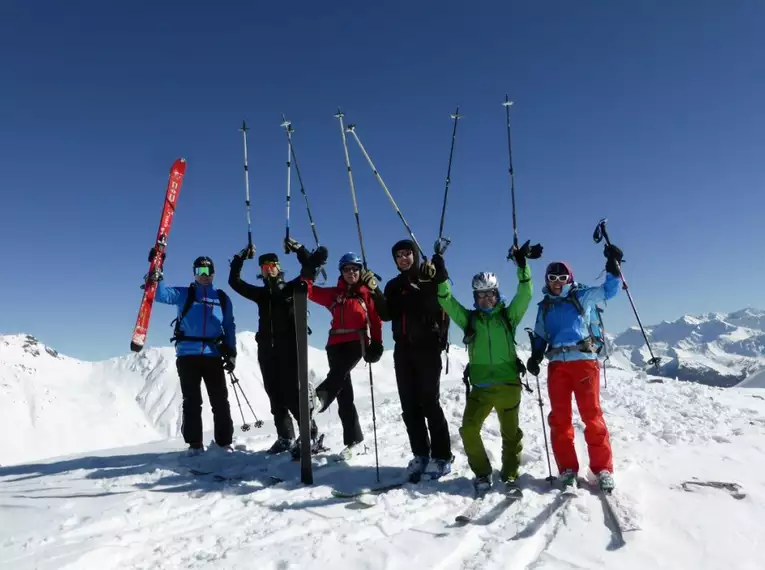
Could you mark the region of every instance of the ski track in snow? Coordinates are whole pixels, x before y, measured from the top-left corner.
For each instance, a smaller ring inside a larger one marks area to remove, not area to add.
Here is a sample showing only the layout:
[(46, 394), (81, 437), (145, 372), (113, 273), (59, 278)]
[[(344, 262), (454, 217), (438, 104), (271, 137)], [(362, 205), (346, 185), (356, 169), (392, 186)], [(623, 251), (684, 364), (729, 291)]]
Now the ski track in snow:
[[(664, 379), (664, 383), (649, 383), (646, 376), (609, 368), (609, 388), (602, 388), (602, 402), (614, 452), (617, 489), (613, 497), (624, 532), (615, 527), (599, 496), (584, 485), (577, 497), (564, 504), (549, 484), (537, 397), (524, 394), (520, 420), (525, 433), (522, 470), (523, 498), (491, 519), (503, 497), (496, 493), (489, 494), (477, 520), (461, 527), (453, 520), (472, 500), (472, 479), (458, 433), (465, 397), (461, 379), (464, 352), (453, 350), (450, 373), (442, 378), (442, 396), (456, 457), (453, 472), (440, 481), (422, 481), (358, 500), (333, 498), (331, 489), (348, 491), (376, 484), (369, 392), (363, 365), (355, 371), (356, 398), (369, 452), (354, 457), (348, 464), (334, 464), (315, 469), (313, 487), (299, 484), (299, 466), (283, 456), (269, 458), (263, 453), (273, 440), (273, 429), (253, 365), (244, 354), (241, 377), (250, 379), (245, 390), (267, 426), (235, 436), (240, 450), (226, 455), (213, 447), (202, 457), (185, 458), (183, 442), (176, 438), (44, 460), (0, 466), (0, 568), (17, 570), (144, 569), (192, 568), (285, 570), (311, 568), (479, 570), (673, 569), (760, 569), (761, 556), (756, 546), (765, 528), (765, 402), (757, 389), (722, 389)], [(375, 370), (381, 481), (399, 478), (410, 456), (396, 391), (389, 352)], [(177, 391), (162, 379), (139, 381), (123, 370), (116, 372), (146, 398), (146, 410), (164, 418), (163, 429), (174, 430), (178, 415)], [(334, 452), (341, 446), (339, 422), (335, 405), (316, 418)], [(492, 465), (498, 470), (501, 447), (496, 414), (490, 415), (483, 432)], [(581, 422), (574, 411), (581, 476), (586, 476), (587, 457)], [(681, 485), (695, 478), (697, 482), (720, 481), (740, 484), (740, 491), (706, 485)], [(188, 468), (213, 471), (238, 479), (219, 482), (211, 476), (193, 476)], [(101, 419), (101, 441), (124, 426), (117, 417), (113, 426)], [(327, 369), (323, 361), (311, 365), (319, 378)], [(283, 477), (285, 482), (267, 487), (269, 474)], [(545, 415), (548, 411), (544, 370), (541, 375)], [(125, 436), (114, 437), (121, 446)]]

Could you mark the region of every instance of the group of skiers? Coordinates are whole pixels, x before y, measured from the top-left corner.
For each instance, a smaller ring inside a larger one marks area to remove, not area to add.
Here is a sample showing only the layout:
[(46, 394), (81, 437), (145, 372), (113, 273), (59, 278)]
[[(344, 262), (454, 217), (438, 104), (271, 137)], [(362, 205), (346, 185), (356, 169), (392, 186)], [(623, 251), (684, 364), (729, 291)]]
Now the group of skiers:
[[(392, 322), (395, 372), (402, 413), (413, 457), (406, 468), (413, 481), (426, 472), (434, 479), (450, 473), (453, 460), (449, 426), (440, 403), (441, 354), (447, 347), (451, 321), (464, 331), (469, 360), (465, 376), (468, 394), (459, 432), (478, 492), (491, 488), (492, 468), (479, 432), (493, 409), (498, 413), (502, 443), (500, 479), (510, 489), (515, 488), (520, 469), (523, 434), (519, 422), (523, 374), (539, 375), (542, 361), (548, 359), (549, 422), (552, 448), (564, 488), (576, 485), (579, 466), (575, 450), (572, 411), (572, 392), (584, 425), (590, 467), (603, 489), (613, 489), (613, 464), (609, 436), (600, 405), (600, 369), (598, 359), (603, 340), (594, 325), (599, 305), (618, 294), (622, 251), (609, 243), (604, 248), (607, 275), (602, 286), (587, 287), (577, 283), (570, 265), (557, 261), (546, 266), (542, 300), (538, 307), (530, 357), (524, 365), (516, 353), (516, 331), (534, 296), (529, 260), (529, 242), (511, 248), (510, 255), (517, 267), (518, 287), (511, 301), (501, 294), (498, 277), (492, 272), (477, 273), (472, 279), (473, 303), (469, 310), (453, 297), (443, 256), (438, 253), (422, 261), (416, 243), (402, 239), (391, 248), (398, 274), (381, 291), (377, 278), (353, 252), (339, 258), (337, 285), (324, 287), (313, 283), (329, 258), (323, 245), (312, 252), (289, 237), (284, 243), (286, 252), (295, 253), (301, 265), (301, 275), (286, 282), (278, 255), (269, 252), (258, 257), (262, 287), (241, 280), (243, 261), (255, 258), (255, 247), (249, 246), (232, 257), (228, 282), (234, 291), (258, 304), (258, 359), (278, 436), (268, 453), (292, 452), (296, 458), (300, 448), (291, 417), (300, 420), (297, 345), (292, 299), (297, 280), (306, 282), (310, 300), (329, 309), (332, 318), (326, 350), (330, 369), (324, 381), (311, 390), (311, 415), (325, 411), (336, 399), (342, 427), (345, 458), (364, 440), (355, 404), (351, 372), (362, 359), (375, 364), (383, 355), (382, 322)], [(204, 379), (214, 417), (216, 445), (230, 450), (233, 432), (224, 373), (236, 365), (235, 328), (231, 300), (213, 284), (214, 264), (208, 257), (199, 257), (193, 264), (195, 280), (189, 287), (166, 287), (159, 274), (156, 301), (178, 306), (175, 337), (178, 369), (183, 397), (183, 436), (192, 454), (202, 451), (201, 384)], [(312, 447), (321, 440), (313, 416), (311, 420)]]

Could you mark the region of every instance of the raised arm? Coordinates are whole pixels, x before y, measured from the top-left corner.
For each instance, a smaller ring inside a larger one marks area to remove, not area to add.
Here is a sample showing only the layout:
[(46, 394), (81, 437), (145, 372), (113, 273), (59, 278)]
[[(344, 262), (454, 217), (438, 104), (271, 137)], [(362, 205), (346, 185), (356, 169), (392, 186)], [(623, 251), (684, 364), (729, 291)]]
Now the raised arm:
[(167, 287), (161, 279), (158, 283), (155, 295), (155, 301), (164, 304), (180, 306), (185, 303), (189, 288), (187, 287)]
[(531, 301), (533, 293), (531, 275), (531, 271), (527, 264), (517, 268), (518, 284), (516, 293), (508, 307), (505, 309), (509, 320), (516, 328), (525, 315)]
[(265, 287), (254, 286), (246, 282), (241, 279), (241, 271), (243, 266), (244, 258), (241, 254), (235, 255), (232, 260), (229, 274), (228, 283), (231, 288), (240, 295), (257, 303), (261, 301), (265, 294)]
[(604, 281), (600, 286), (588, 287), (581, 290), (578, 294), (580, 301), (583, 305), (593, 305), (607, 301), (616, 296), (619, 290), (620, 278), (608, 272)]
[(456, 300), (452, 294), (448, 281), (443, 281), (438, 286), (438, 302), (447, 314), (457, 326), (464, 330), (468, 326), (469, 318), (469, 311)]
[(229, 301), (223, 314), (223, 327), (225, 342), (231, 351), (236, 355), (236, 329), (232, 303), (229, 295)]

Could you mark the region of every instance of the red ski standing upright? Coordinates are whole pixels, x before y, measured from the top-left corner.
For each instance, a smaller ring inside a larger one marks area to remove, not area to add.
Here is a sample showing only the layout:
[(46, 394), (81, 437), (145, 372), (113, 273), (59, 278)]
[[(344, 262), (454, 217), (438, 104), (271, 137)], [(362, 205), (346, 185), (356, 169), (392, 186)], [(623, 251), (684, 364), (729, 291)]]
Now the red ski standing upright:
[(148, 279), (151, 275), (162, 270), (168, 238), (174, 216), (177, 201), (186, 169), (186, 161), (183, 157), (174, 162), (170, 172), (161, 219), (155, 243), (151, 251), (149, 271), (143, 286), (144, 291), (132, 337), (131, 346), (131, 351), (138, 352), (142, 349), (145, 343), (158, 281)]

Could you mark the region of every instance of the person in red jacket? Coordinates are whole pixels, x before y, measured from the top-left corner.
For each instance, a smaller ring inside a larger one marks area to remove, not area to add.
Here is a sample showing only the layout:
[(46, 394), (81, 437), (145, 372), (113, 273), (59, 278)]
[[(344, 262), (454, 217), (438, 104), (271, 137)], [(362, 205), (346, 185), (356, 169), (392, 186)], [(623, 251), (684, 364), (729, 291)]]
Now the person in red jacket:
[(322, 287), (313, 285), (312, 271), (304, 272), (302, 278), (308, 285), (308, 296), (310, 300), (329, 309), (332, 319), (326, 348), (330, 369), (326, 378), (315, 390), (315, 409), (320, 413), (326, 410), (336, 398), (338, 405), (338, 412), (343, 428), (343, 441), (346, 448), (340, 454), (347, 458), (351, 455), (353, 447), (364, 440), (354, 400), (351, 371), (363, 359), (370, 364), (379, 361), (383, 353), (382, 334), (382, 321), (378, 311), (385, 311), (385, 299), (377, 287), (377, 281), (372, 271), (364, 270), (361, 259), (355, 253), (347, 253), (341, 257), (338, 265), (341, 274), (335, 287)]

